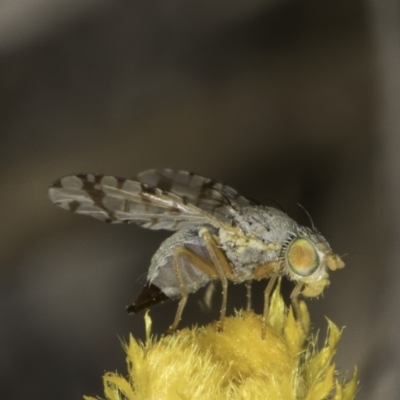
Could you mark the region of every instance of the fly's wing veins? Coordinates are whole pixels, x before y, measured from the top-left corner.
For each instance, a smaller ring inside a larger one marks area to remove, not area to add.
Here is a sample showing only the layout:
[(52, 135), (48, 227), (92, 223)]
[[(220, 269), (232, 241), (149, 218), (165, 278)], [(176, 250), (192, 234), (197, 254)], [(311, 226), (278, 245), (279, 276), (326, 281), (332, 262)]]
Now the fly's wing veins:
[(186, 171), (176, 171), (169, 169), (153, 169), (141, 173), (137, 176), (139, 181), (161, 189), (179, 196), (184, 202), (195, 206), (223, 221), (228, 222), (231, 208), (237, 206), (247, 206), (253, 204), (251, 201), (240, 195), (232, 188), (220, 182)]
[(59, 179), (53, 183), (49, 189), (49, 196), (52, 202), (64, 209), (80, 214), (88, 215), (106, 222), (117, 223), (134, 223), (150, 229), (158, 229), (177, 230), (188, 227), (201, 225), (206, 223), (211, 224), (215, 223), (214, 218), (190, 203), (185, 203), (181, 197), (175, 194), (167, 192), (147, 184), (112, 176), (89, 174), (81, 174), (69, 175)]

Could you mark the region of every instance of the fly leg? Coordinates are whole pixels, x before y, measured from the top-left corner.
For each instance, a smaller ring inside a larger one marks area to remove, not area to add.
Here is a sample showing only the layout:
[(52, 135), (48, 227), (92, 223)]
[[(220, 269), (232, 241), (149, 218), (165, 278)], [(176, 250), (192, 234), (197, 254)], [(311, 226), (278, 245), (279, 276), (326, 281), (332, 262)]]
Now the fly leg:
[(266, 335), (266, 326), (269, 312), (269, 308), (270, 298), (271, 292), (279, 275), (278, 273), (275, 273), (270, 279), (268, 283), (264, 292), (264, 307), (262, 321), (262, 329), (261, 333), (262, 339), (265, 339)]
[(253, 270), (253, 277), (258, 280), (263, 279), (270, 279), (264, 291), (264, 307), (262, 321), (262, 339), (265, 339), (266, 333), (266, 327), (268, 316), (269, 310), (270, 296), (273, 288), (278, 277), (281, 273), (281, 267), (278, 261), (270, 261), (260, 265)]
[(215, 270), (214, 266), (197, 254), (190, 250), (182, 246), (179, 246), (174, 249), (173, 264), (173, 269), (179, 285), (181, 296), (175, 316), (174, 320), (166, 333), (169, 334), (175, 331), (178, 325), (188, 298), (188, 290), (182, 272), (182, 260), (186, 259), (189, 263), (202, 271), (212, 279), (217, 279), (218, 275)]
[(251, 280), (247, 280), (245, 283), (246, 289), (246, 300), (247, 298), (246, 307), (246, 311), (251, 311), (252, 309), (252, 282)]
[(292, 307), (296, 318), (300, 325), (300, 326), (304, 333), (306, 333), (306, 331), (303, 320), (301, 315), (298, 297), (304, 285), (302, 282), (298, 282), (290, 295)]
[(200, 230), (199, 234), (203, 239), (204, 241), (218, 277), (221, 281), (222, 285), (222, 303), (221, 307), (219, 324), (218, 328), (221, 332), (223, 329), (224, 322), (226, 315), (227, 301), (228, 283), (228, 279), (234, 280), (233, 272), (230, 264), (222, 250), (220, 248), (216, 240), (208, 230), (204, 228)]
[(169, 334), (175, 331), (178, 325), (182, 315), (183, 310), (186, 304), (188, 296), (188, 292), (182, 275), (182, 271), (181, 266), (179, 262), (179, 259), (182, 253), (182, 247), (176, 247), (174, 251), (173, 262), (173, 269), (178, 282), (181, 294), (181, 298), (179, 302), (178, 306), (173, 323), (168, 329), (167, 334)]

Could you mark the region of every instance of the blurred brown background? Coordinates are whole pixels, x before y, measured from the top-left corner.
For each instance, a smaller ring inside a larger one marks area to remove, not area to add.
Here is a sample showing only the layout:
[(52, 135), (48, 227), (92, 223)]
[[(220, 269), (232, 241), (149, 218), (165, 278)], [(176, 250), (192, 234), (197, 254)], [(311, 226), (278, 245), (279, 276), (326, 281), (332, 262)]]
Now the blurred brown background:
[[(399, 105), (400, 101), (400, 8), (396, 1), (242, 0), (156, 0), (68, 0), (6, 0), (0, 3), (0, 176), (1, 197), (0, 266), (0, 399), (71, 399), (102, 394), (101, 375), (106, 371), (127, 371), (119, 338), (127, 339), (130, 331), (138, 337), (144, 337), (143, 315), (128, 317), (124, 310), (140, 290), (152, 255), (168, 233), (148, 231), (135, 226), (113, 226), (59, 210), (47, 198), (47, 186), (56, 178), (72, 172), (98, 172), (130, 177), (147, 168), (164, 167), (188, 170), (229, 183), (245, 195), (267, 203), (273, 198), (298, 222), (309, 224), (306, 214), (295, 203), (302, 204), (339, 254), (345, 254), (346, 269), (331, 274), (331, 284), (321, 299), (308, 301), (316, 329), (326, 332), (325, 314), (340, 326), (346, 326), (336, 359), (339, 368), (350, 373), (356, 363), (361, 370), (359, 399), (397, 399), (400, 388), (400, 271)], [(192, 297), (180, 326), (211, 321), (218, 313), (218, 298), (215, 313), (204, 314), (197, 303), (202, 294)], [(151, 309), (155, 332), (163, 332), (172, 320), (176, 304), (169, 302)], [(231, 288), (230, 311), (244, 304), (244, 287)], [(257, 284), (253, 298), (261, 300), (263, 285)]]

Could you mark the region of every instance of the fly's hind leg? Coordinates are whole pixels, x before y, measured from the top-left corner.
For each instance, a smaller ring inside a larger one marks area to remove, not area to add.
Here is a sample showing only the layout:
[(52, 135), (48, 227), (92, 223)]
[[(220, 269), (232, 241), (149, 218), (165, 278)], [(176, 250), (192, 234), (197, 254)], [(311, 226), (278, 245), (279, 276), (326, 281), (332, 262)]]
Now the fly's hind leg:
[(183, 253), (184, 248), (180, 246), (174, 250), (173, 268), (179, 285), (181, 294), (181, 298), (179, 302), (178, 306), (173, 323), (168, 329), (167, 334), (171, 333), (175, 331), (178, 325), (182, 315), (183, 310), (186, 304), (188, 296), (188, 292), (183, 278), (182, 273), (181, 267), (179, 263), (179, 258)]
[(200, 256), (192, 251), (182, 246), (175, 247), (173, 258), (173, 269), (179, 285), (181, 296), (175, 316), (174, 321), (166, 333), (169, 334), (176, 330), (182, 315), (185, 306), (187, 301), (188, 295), (187, 285), (184, 280), (182, 273), (182, 265), (180, 260), (185, 259), (192, 265), (199, 269), (209, 276), (212, 280), (218, 278), (218, 274), (216, 272), (214, 267), (208, 261), (204, 259)]
[(218, 329), (223, 331), (223, 327), (226, 314), (227, 303), (228, 279), (234, 280), (233, 272), (230, 264), (222, 250), (220, 248), (217, 242), (211, 233), (205, 228), (200, 230), (199, 234), (203, 239), (205, 243), (214, 267), (214, 271), (217, 273), (217, 277), (221, 280), (222, 286), (222, 303), (221, 307), (219, 324)]

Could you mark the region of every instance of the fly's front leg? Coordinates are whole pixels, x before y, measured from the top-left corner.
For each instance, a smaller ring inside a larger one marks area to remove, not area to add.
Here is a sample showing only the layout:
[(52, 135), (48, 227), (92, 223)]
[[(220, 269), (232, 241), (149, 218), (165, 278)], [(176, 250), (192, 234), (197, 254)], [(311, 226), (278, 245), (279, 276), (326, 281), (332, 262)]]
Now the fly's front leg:
[(266, 326), (269, 312), (269, 308), (270, 298), (271, 292), (279, 275), (278, 273), (275, 273), (270, 279), (266, 288), (264, 292), (264, 306), (262, 322), (262, 339), (265, 339), (266, 335)]
[(265, 289), (264, 294), (264, 307), (262, 321), (262, 339), (265, 339), (266, 333), (266, 327), (269, 311), (270, 296), (273, 288), (278, 277), (281, 273), (281, 267), (279, 262), (275, 261), (270, 261), (260, 265), (253, 270), (253, 277), (258, 280), (268, 278), (270, 279)]
[(225, 254), (223, 253), (215, 239), (212, 235), (207, 229), (204, 228), (200, 230), (199, 234), (203, 239), (206, 245), (209, 254), (218, 276), (221, 281), (222, 285), (222, 302), (220, 314), (219, 326), (219, 330), (223, 330), (223, 327), (226, 314), (227, 302), (228, 282), (228, 278), (232, 279), (233, 273), (231, 266), (226, 258)]
[(298, 297), (304, 285), (302, 282), (298, 282), (290, 295), (292, 307), (296, 318), (300, 325), (300, 326), (304, 333), (306, 333), (306, 331), (302, 318), (300, 310), (299, 302)]

